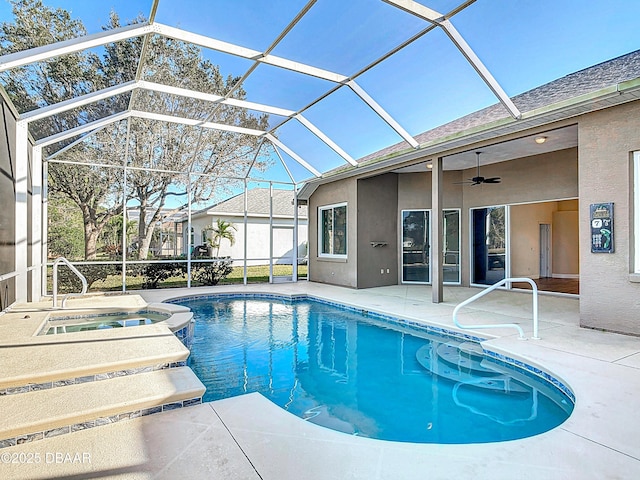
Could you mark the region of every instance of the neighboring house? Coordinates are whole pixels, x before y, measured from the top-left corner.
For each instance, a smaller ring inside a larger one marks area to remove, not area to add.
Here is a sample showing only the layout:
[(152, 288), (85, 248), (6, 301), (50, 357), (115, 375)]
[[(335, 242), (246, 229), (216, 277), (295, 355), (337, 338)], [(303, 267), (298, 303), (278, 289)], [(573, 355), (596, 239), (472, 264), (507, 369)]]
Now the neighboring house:
[[(523, 116), (514, 120), (500, 103), (414, 137), (421, 144), (417, 150), (402, 142), (361, 159), (356, 167), (342, 168), (305, 183), (298, 196), (309, 204), (309, 280), (358, 288), (411, 283), (433, 284), (433, 301), (442, 301), (442, 283), (485, 286), (507, 277), (553, 278), (579, 282), (581, 326), (639, 335), (638, 302), (640, 295), (640, 50), (575, 73), (511, 98)], [(500, 183), (481, 182), (476, 177), (500, 177)]]
[[(220, 250), (214, 249), (209, 253), (214, 256), (230, 256), (236, 265), (242, 265), (245, 254), (245, 239), (246, 247), (247, 265), (261, 265), (268, 264), (271, 256), (275, 264), (292, 264), (295, 255), (299, 262), (306, 261), (307, 247), (307, 205), (298, 205), (298, 230), (297, 245), (294, 250), (294, 195), (292, 190), (273, 189), (272, 201), (269, 188), (256, 188), (247, 191), (247, 210), (245, 231), (245, 197), (244, 192), (212, 206), (192, 213), (191, 228), (191, 243), (186, 236), (188, 231), (186, 217), (182, 218), (183, 245), (188, 246), (197, 247), (208, 244), (213, 235), (210, 229), (216, 225), (218, 218), (230, 223), (236, 228), (233, 232), (235, 239), (233, 247), (226, 238), (221, 241)], [(271, 237), (274, 241), (271, 248)]]

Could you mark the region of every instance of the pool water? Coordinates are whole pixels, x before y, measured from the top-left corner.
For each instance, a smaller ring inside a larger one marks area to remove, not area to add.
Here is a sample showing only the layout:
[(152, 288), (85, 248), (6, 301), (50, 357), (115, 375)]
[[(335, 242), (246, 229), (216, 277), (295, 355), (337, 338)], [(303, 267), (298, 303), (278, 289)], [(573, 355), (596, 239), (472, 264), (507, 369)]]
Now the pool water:
[(144, 312), (118, 313), (101, 314), (88, 316), (63, 317), (48, 321), (41, 331), (39, 335), (48, 335), (86, 331), (119, 328), (146, 325), (166, 320), (170, 317), (166, 314), (146, 311)]
[(205, 297), (179, 301), (193, 310), (196, 323), (190, 366), (207, 387), (204, 401), (211, 401), (257, 391), (284, 409), (308, 421), (349, 434), (394, 441), (452, 444), (504, 441), (532, 436), (552, 429), (567, 420), (574, 403), (550, 383), (528, 372), (483, 356), (479, 345), (466, 339), (439, 335), (409, 326), (402, 326), (310, 299), (294, 301)]

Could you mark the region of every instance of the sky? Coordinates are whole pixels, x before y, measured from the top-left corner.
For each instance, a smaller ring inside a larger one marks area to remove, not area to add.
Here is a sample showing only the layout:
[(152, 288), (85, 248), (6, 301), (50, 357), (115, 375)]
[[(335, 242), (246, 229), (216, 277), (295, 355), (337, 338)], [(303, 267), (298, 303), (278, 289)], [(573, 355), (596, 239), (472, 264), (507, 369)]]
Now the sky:
[[(637, 20), (640, 16), (640, 0), (610, 0), (606, 2), (591, 0), (478, 0), (450, 20), (510, 97), (563, 76), (640, 48)], [(498, 102), (496, 98), (441, 29), (436, 29), (360, 76), (356, 82), (403, 126), (412, 136)], [(299, 23), (273, 50), (273, 54), (350, 76), (355, 74), (395, 46), (427, 26), (425, 22), (380, 0), (318, 0)], [(156, 21), (261, 51), (269, 47), (283, 29), (307, 3), (302, 0), (160, 0)], [(402, 139), (348, 88), (342, 88), (305, 110), (303, 114), (351, 156), (357, 159)], [(247, 100), (297, 110), (305, 108), (334, 86), (330, 82), (261, 64), (246, 82)], [(46, 5), (69, 10), (73, 16), (82, 20), (90, 33), (100, 31), (113, 8), (124, 21), (141, 14), (149, 16), (151, 0), (43, 0)], [(277, 134), (286, 145), (319, 170), (324, 171), (344, 164), (343, 160), (296, 121), (288, 121)], [(223, 74), (241, 75), (251, 65), (249, 61), (206, 50), (203, 55), (221, 66)], [(447, 12), (458, 4), (458, 0), (419, 0), (422, 4), (441, 12)], [(309, 172), (284, 155), (297, 181), (309, 177)], [(11, 5), (5, 0), (0, 0), (0, 21), (11, 21)], [(282, 119), (273, 117), (272, 126)]]

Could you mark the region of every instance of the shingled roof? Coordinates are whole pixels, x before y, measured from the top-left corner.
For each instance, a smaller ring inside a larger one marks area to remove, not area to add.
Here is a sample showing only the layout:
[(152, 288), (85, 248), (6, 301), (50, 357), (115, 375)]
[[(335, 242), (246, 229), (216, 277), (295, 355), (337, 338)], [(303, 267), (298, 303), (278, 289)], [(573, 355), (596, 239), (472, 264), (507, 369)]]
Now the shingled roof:
[[(630, 80), (640, 78), (640, 50), (630, 53), (565, 76), (516, 96), (511, 99), (521, 112), (527, 112), (586, 94)], [(507, 118), (509, 114), (501, 104), (498, 103), (417, 135), (415, 139), (422, 144), (442, 138), (496, 121)], [(398, 152), (407, 150), (407, 143), (400, 142), (361, 158), (357, 161), (360, 163), (391, 155)]]
[[(267, 188), (256, 188), (247, 191), (247, 208), (248, 216), (255, 216), (268, 217), (270, 212), (270, 190)], [(244, 193), (241, 193), (217, 204), (194, 213), (194, 216), (201, 214), (213, 215), (244, 216)], [(293, 202), (293, 191), (287, 190), (273, 189), (273, 216), (282, 218), (287, 217), (293, 218), (294, 211)], [(298, 216), (301, 219), (307, 219), (307, 209), (306, 205), (299, 205)]]

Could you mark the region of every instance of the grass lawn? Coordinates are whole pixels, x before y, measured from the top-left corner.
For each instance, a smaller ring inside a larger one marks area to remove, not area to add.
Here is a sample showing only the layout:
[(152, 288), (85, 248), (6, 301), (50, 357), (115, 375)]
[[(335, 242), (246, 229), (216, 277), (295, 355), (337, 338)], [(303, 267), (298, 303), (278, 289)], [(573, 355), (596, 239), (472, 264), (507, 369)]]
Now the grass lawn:
[[(103, 291), (120, 291), (122, 288), (122, 277), (119, 275), (112, 275), (103, 281), (97, 281), (92, 284), (90, 291), (96, 292)], [(269, 265), (262, 265), (260, 266), (251, 266), (247, 267), (247, 279), (248, 283), (267, 283), (269, 279)], [(224, 279), (220, 281), (219, 285), (238, 284), (243, 283), (244, 271), (243, 267), (234, 267), (233, 271)], [(186, 277), (172, 277), (159, 284), (159, 288), (170, 288), (187, 287), (187, 282)], [(127, 276), (126, 282), (127, 290), (137, 290), (142, 289), (143, 278), (140, 276)], [(292, 265), (274, 265), (274, 276), (291, 276), (292, 272)], [(307, 275), (307, 265), (298, 265), (298, 279), (304, 279)], [(199, 286), (198, 282), (192, 281), (192, 286)]]

